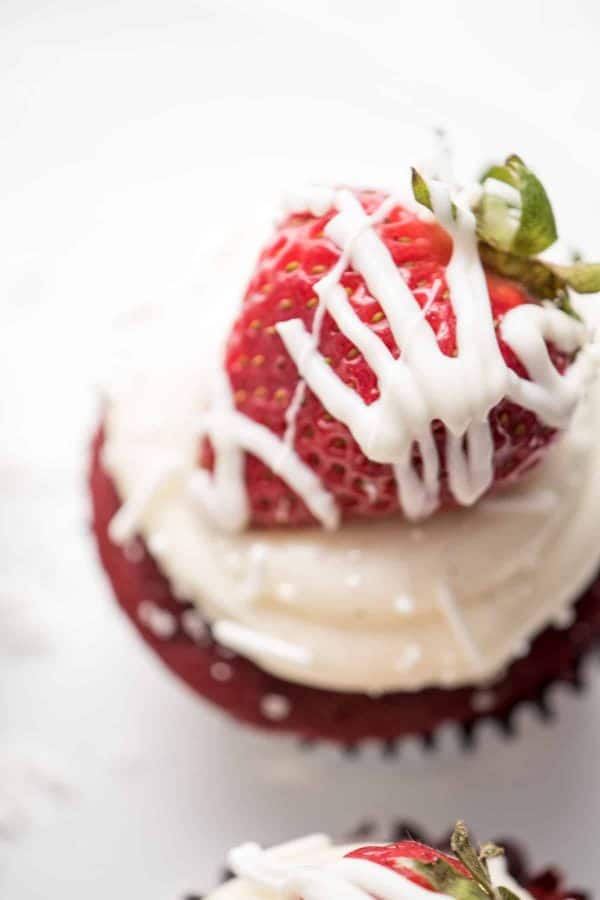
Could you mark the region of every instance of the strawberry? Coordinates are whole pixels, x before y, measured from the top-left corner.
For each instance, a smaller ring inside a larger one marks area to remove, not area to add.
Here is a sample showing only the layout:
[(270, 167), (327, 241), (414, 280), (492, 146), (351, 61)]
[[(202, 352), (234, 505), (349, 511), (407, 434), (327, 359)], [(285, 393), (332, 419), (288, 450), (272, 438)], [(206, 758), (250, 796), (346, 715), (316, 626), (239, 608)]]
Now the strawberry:
[[(225, 365), (237, 411), (283, 438), (286, 431), (286, 415), (299, 383), (299, 373), (275, 327), (287, 319), (300, 319), (310, 332), (318, 305), (315, 285), (340, 258), (340, 249), (323, 231), (335, 212), (331, 210), (325, 214), (294, 213), (281, 222), (269, 244), (261, 252), (226, 346)], [(385, 517), (401, 508), (392, 466), (367, 459), (345, 424), (333, 418), (316, 395), (307, 388), (296, 418), (293, 446), (300, 459), (317, 474), (323, 486), (333, 495), (343, 519)], [(435, 221), (424, 221), (404, 206), (396, 205), (375, 229), (431, 325), (442, 353), (450, 357), (457, 353), (456, 321), (446, 281), (446, 270), (452, 250), (451, 236)], [(565, 267), (560, 276), (542, 264), (505, 252), (502, 244), (482, 243), (489, 261), (485, 272), (499, 347), (508, 366), (523, 378), (529, 376), (518, 358), (500, 337), (499, 326), (508, 311), (522, 304), (537, 302), (540, 296), (564, 297), (568, 280)], [(533, 413), (504, 398), (489, 412), (493, 439), (493, 487), (513, 481), (537, 462), (557, 433)], [(316, 521), (300, 497), (259, 458), (246, 454), (245, 478), (252, 525), (310, 525)], [(377, 377), (355, 345), (338, 328), (328, 312), (324, 315), (317, 347), (336, 375), (369, 405), (379, 397)], [(400, 354), (384, 312), (366, 288), (365, 280), (348, 264), (340, 280), (357, 315), (397, 358)], [(436, 421), (432, 431), (440, 459), (440, 507), (456, 503), (449, 489), (445, 458), (445, 425)], [(380, 191), (362, 190), (353, 192), (368, 215), (377, 210), (387, 196)], [(210, 439), (203, 440), (199, 465), (211, 471), (214, 461)], [(572, 359), (550, 346), (550, 355), (558, 371), (565, 372)], [(427, 186), (416, 182), (415, 195), (427, 205)], [(423, 467), (417, 446), (413, 450), (413, 465), (418, 472)], [(480, 230), (490, 239), (483, 208)], [(501, 272), (518, 273), (519, 279), (505, 277)], [(552, 219), (547, 238), (554, 235)]]
[(527, 866), (519, 849), (509, 844), (505, 849), (492, 843), (487, 843), (478, 848), (473, 844), (468, 830), (463, 822), (458, 822), (450, 838), (443, 841), (441, 845), (450, 847), (453, 855), (438, 850), (424, 843), (414, 840), (406, 840), (396, 843), (363, 847), (346, 854), (346, 858), (364, 860), (389, 868), (415, 884), (434, 893), (443, 893), (458, 900), (519, 900), (511, 889), (501, 884), (493, 884), (490, 875), (489, 858), (497, 856), (506, 856), (506, 870), (537, 900), (566, 900), (570, 897), (576, 900), (586, 900), (586, 896), (580, 892), (566, 890), (560, 871), (548, 869), (533, 877), (529, 875)]
[(489, 842), (477, 849), (472, 842), (469, 831), (463, 822), (458, 821), (450, 840), (452, 856), (417, 841), (409, 840), (382, 846), (368, 846), (349, 852), (346, 858), (365, 860), (388, 868), (412, 882), (434, 893), (441, 893), (459, 900), (517, 900), (515, 894), (505, 886), (496, 887), (492, 882), (488, 865), (488, 858), (504, 855), (503, 849)]
[(379, 845), (362, 847), (347, 854), (347, 858), (364, 859), (389, 868), (405, 877), (412, 882), (434, 892), (438, 889), (428, 876), (420, 873), (414, 864), (430, 865), (441, 859), (454, 869), (461, 878), (472, 879), (471, 875), (464, 865), (457, 859), (434, 849), (422, 843), (411, 840), (406, 840), (383, 846)]

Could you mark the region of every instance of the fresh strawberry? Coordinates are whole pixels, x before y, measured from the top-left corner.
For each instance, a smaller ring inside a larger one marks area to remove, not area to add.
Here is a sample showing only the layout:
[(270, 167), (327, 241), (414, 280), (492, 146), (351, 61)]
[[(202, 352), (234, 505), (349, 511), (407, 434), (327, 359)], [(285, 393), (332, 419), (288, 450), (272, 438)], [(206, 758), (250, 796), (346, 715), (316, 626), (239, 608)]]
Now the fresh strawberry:
[(493, 843), (487, 843), (478, 848), (472, 841), (469, 831), (463, 822), (458, 822), (452, 834), (441, 842), (442, 846), (448, 847), (453, 855), (434, 849), (430, 845), (414, 840), (407, 840), (396, 843), (362, 847), (347, 854), (346, 858), (366, 860), (388, 868), (423, 888), (435, 893), (441, 893), (459, 900), (519, 900), (512, 890), (501, 883), (493, 884), (488, 861), (491, 857), (504, 856), (506, 860), (506, 869), (523, 888), (537, 900), (587, 900), (586, 895), (579, 891), (571, 891), (566, 888), (561, 873), (554, 869), (548, 869), (533, 877), (529, 874), (528, 867), (521, 851), (509, 843), (505, 849)]
[(411, 840), (406, 840), (401, 842), (385, 845), (362, 847), (347, 854), (348, 858), (368, 860), (391, 869), (416, 884), (431, 891), (437, 892), (438, 888), (427, 875), (422, 873), (415, 868), (414, 863), (430, 865), (439, 860), (443, 860), (456, 871), (461, 878), (472, 879), (471, 875), (467, 868), (457, 859), (434, 849), (422, 843)]
[[(226, 351), (226, 367), (237, 410), (282, 437), (286, 429), (286, 413), (299, 381), (299, 373), (274, 326), (287, 319), (299, 318), (310, 331), (318, 304), (314, 286), (341, 256), (338, 246), (323, 232), (334, 212), (323, 215), (293, 214), (280, 224), (271, 242), (263, 249), (243, 300), (242, 308), (230, 334)], [(317, 473), (324, 487), (333, 495), (344, 519), (386, 516), (400, 509), (397, 487), (391, 465), (373, 462), (365, 456), (346, 426), (329, 414), (317, 396), (308, 389), (296, 420), (294, 449), (303, 461)], [(396, 206), (376, 230), (421, 307), (427, 306), (426, 315), (444, 355), (456, 355), (456, 324), (445, 276), (452, 249), (451, 238), (438, 223), (423, 221), (403, 206)], [(556, 433), (534, 414), (505, 399), (490, 412), (494, 449), (492, 487), (513, 481), (538, 461)], [(316, 520), (290, 487), (257, 458), (247, 454), (245, 473), (252, 525), (309, 525)], [(367, 405), (379, 397), (376, 375), (350, 340), (338, 328), (329, 314), (324, 315), (318, 348), (340, 379), (358, 393)], [(523, 284), (486, 269), (486, 277), (500, 349), (508, 366), (524, 378), (527, 374), (517, 357), (499, 336), (498, 327), (510, 308), (537, 301)], [(380, 304), (369, 294), (363, 278), (349, 264), (340, 280), (357, 315), (396, 356), (400, 354)], [(440, 507), (453, 505), (445, 464), (445, 426), (436, 421), (433, 432), (440, 458)], [(377, 209), (386, 196), (380, 192), (364, 190), (355, 193), (368, 214)], [(210, 470), (213, 464), (211, 444), (204, 440), (199, 463)], [(556, 368), (562, 372), (571, 364), (567, 356), (549, 348)], [(412, 454), (417, 472), (422, 466), (417, 447)]]

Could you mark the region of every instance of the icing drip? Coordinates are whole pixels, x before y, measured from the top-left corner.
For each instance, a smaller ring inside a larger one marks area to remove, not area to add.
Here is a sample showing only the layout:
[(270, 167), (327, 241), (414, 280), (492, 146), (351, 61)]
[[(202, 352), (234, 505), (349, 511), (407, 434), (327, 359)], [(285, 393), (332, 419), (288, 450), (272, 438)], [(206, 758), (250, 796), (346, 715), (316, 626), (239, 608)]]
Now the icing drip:
[[(228, 864), (234, 873), (283, 898), (309, 900), (371, 900), (374, 896), (382, 900), (428, 900), (431, 896), (431, 891), (414, 883), (401, 874), (378, 864), (365, 859), (343, 858), (318, 865), (300, 864), (292, 860), (294, 856), (311, 851), (322, 850), (330, 846), (329, 839), (322, 835), (315, 835), (269, 851), (264, 851), (259, 845), (250, 843), (234, 849), (229, 853)], [(281, 858), (288, 855), (293, 857), (289, 861)]]
[(263, 461), (275, 473), (290, 485), (325, 528), (331, 529), (337, 526), (339, 513), (331, 494), (323, 488), (318, 477), (287, 445), (270, 430), (234, 410), (229, 385), (223, 377), (218, 400), (214, 407), (203, 415), (199, 427), (200, 437), (209, 437), (212, 443), (215, 457), (215, 467), (212, 475), (201, 469), (195, 471), (190, 484), (191, 491), (211, 518), (225, 530), (239, 530), (248, 523), (248, 506), (244, 486), (244, 451), (252, 454)]
[(473, 423), (468, 427), (465, 435), (455, 435), (448, 430), (446, 444), (446, 456), (450, 489), (454, 496), (462, 505), (467, 506), (475, 502), (491, 483), (493, 473), (492, 468), (493, 446), (491, 430), (487, 421)]
[(219, 372), (212, 404), (213, 412), (206, 415), (199, 425), (199, 439), (210, 438), (214, 454), (214, 470), (211, 476), (201, 468), (195, 471), (190, 481), (190, 492), (199, 500), (202, 507), (213, 521), (224, 530), (234, 531), (243, 529), (248, 522), (249, 510), (245, 490), (240, 488), (244, 480), (244, 459), (243, 446), (231, 429), (231, 424), (236, 414), (228, 380), (224, 372)]
[(218, 620), (213, 627), (213, 635), (219, 643), (228, 648), (243, 655), (252, 657), (257, 656), (277, 659), (293, 663), (300, 666), (308, 666), (312, 660), (312, 654), (306, 648), (266, 634), (229, 620)]
[(314, 185), (305, 187), (302, 191), (288, 191), (283, 199), (283, 209), (286, 215), (296, 212), (307, 212), (317, 217), (324, 215), (332, 207), (334, 198), (334, 191), (326, 186)]
[(470, 632), (460, 612), (459, 607), (451, 591), (447, 585), (441, 583), (438, 588), (437, 601), (439, 607), (445, 616), (458, 644), (460, 645), (465, 657), (471, 664), (474, 674), (478, 674), (484, 666), (484, 658)]
[(284, 444), (292, 451), (295, 442), (297, 417), (306, 395), (306, 383), (302, 378), (298, 383), (291, 401), (285, 413), (286, 430), (284, 436)]
[(420, 438), (415, 439), (422, 457), (423, 474), (420, 479), (413, 465), (412, 458), (412, 446), (407, 447), (400, 462), (394, 465), (394, 473), (401, 503), (406, 516), (410, 519), (416, 519), (426, 516), (435, 510), (438, 504), (438, 489), (439, 459), (437, 449), (430, 429), (427, 429)]
[(114, 543), (125, 544), (134, 538), (137, 532), (139, 523), (150, 506), (181, 471), (182, 467), (181, 461), (171, 454), (165, 454), (154, 461), (154, 466), (145, 475), (138, 488), (120, 508), (112, 519), (109, 526), (109, 536)]
[(582, 322), (567, 315), (549, 304), (538, 306), (532, 304), (512, 309), (501, 324), (501, 336), (509, 344), (528, 370), (532, 381), (523, 380), (510, 371), (509, 399), (532, 410), (550, 426), (564, 429), (569, 423), (572, 412), (582, 394), (582, 389), (592, 378), (598, 362), (598, 347), (590, 344), (582, 349), (574, 363), (563, 376), (555, 368), (548, 353), (545, 341), (550, 341), (565, 353), (572, 353), (582, 346), (586, 336), (586, 329)]
[[(290, 403), (285, 413), (286, 429), (284, 436), (284, 442), (293, 453), (293, 447), (295, 440), (297, 418), (306, 395), (307, 385), (305, 379), (301, 378), (298, 383)], [(321, 327), (326, 310), (322, 297), (317, 290), (317, 295), (319, 299), (318, 305), (313, 320), (311, 335), (313, 347), (317, 347), (321, 331)], [(339, 259), (336, 269), (341, 265), (343, 259)]]

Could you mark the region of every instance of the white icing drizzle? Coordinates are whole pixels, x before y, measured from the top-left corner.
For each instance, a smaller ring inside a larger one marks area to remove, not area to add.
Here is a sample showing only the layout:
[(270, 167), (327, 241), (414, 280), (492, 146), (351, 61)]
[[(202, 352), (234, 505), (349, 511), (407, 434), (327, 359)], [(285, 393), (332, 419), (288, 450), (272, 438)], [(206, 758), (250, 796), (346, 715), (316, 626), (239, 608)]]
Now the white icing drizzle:
[(265, 543), (257, 542), (252, 545), (248, 553), (248, 574), (242, 588), (242, 595), (247, 604), (252, 604), (259, 596), (263, 586), (265, 569), (268, 557), (268, 547)]
[(298, 416), (306, 395), (306, 391), (307, 387), (304, 379), (300, 379), (285, 414), (286, 429), (284, 435), (284, 443), (292, 452), (296, 435), (296, 425)]
[(484, 666), (485, 660), (468, 628), (453, 594), (447, 584), (441, 583), (438, 587), (437, 604), (445, 616), (453, 633), (465, 656), (471, 662), (474, 673), (480, 672)]
[(332, 207), (334, 198), (334, 192), (330, 187), (318, 185), (309, 185), (298, 191), (289, 191), (284, 195), (282, 206), (285, 214), (306, 212), (318, 217), (324, 215)]
[(216, 622), (213, 627), (213, 634), (218, 643), (244, 656), (257, 657), (269, 657), (286, 661), (302, 666), (308, 666), (312, 660), (312, 654), (306, 648), (258, 631), (233, 621), (223, 619)]
[[(285, 414), (286, 430), (284, 436), (284, 442), (289, 449), (293, 452), (293, 447), (295, 440), (297, 419), (306, 395), (307, 385), (304, 378), (300, 378), (290, 403)], [(317, 292), (319, 302), (316, 309), (311, 330), (311, 336), (313, 347), (316, 348), (319, 341), (323, 319), (326, 311), (326, 307), (320, 294)], [(339, 259), (336, 269), (340, 266), (342, 259)]]
[(140, 483), (138, 490), (132, 494), (120, 508), (110, 521), (108, 531), (110, 539), (115, 543), (125, 545), (134, 537), (143, 518), (148, 508), (158, 496), (180, 472), (182, 467), (181, 461), (173, 455), (167, 454), (157, 459), (153, 468), (149, 469)]
[(381, 900), (429, 900), (431, 892), (397, 872), (366, 859), (342, 858), (317, 865), (302, 864), (293, 859), (300, 854), (330, 847), (330, 841), (322, 835), (315, 835), (297, 842), (265, 852), (259, 845), (251, 843), (243, 845), (231, 851), (228, 857), (228, 865), (235, 874), (273, 892), (279, 897), (286, 900), (332, 900), (371, 900), (375, 896)]
[(569, 423), (572, 413), (582, 392), (582, 386), (588, 383), (595, 371), (598, 348), (590, 344), (579, 354), (574, 364), (562, 375), (556, 370), (548, 353), (545, 341), (550, 341), (566, 353), (573, 353), (585, 340), (585, 325), (549, 304), (539, 306), (529, 304), (512, 309), (501, 323), (501, 334), (527, 368), (532, 380), (527, 382), (508, 369), (511, 383), (508, 395), (511, 400), (537, 413), (548, 425), (558, 428), (565, 428)]
[(202, 469), (196, 470), (190, 483), (190, 490), (202, 507), (217, 524), (225, 530), (241, 530), (247, 523), (249, 513), (244, 484), (244, 451), (256, 456), (292, 487), (324, 528), (332, 529), (338, 525), (339, 512), (331, 494), (323, 488), (317, 475), (272, 431), (234, 410), (230, 388), (226, 378), (221, 376), (219, 395), (214, 407), (203, 415), (199, 427), (200, 437), (210, 437), (215, 457), (214, 473), (210, 474)]
[(200, 469), (196, 470), (190, 481), (190, 492), (196, 498), (207, 515), (223, 530), (236, 531), (241, 530), (246, 526), (249, 516), (249, 508), (246, 493), (241, 487), (244, 482), (244, 459), (243, 446), (237, 437), (228, 426), (235, 415), (235, 411), (229, 382), (224, 372), (219, 372), (212, 401), (213, 414), (207, 414), (199, 425), (199, 439), (210, 438), (214, 454), (214, 470), (211, 475)]
[(461, 505), (468, 506), (475, 502), (488, 487), (492, 479), (493, 442), (490, 428), (487, 421), (475, 422), (469, 425), (464, 436), (447, 431), (446, 448), (446, 458), (450, 490)]
[[(294, 450), (297, 417), (308, 386), (331, 415), (346, 425), (368, 459), (393, 466), (402, 510), (409, 519), (421, 519), (439, 506), (439, 457), (431, 424), (439, 420), (446, 427), (446, 463), (450, 490), (460, 505), (472, 505), (490, 486), (493, 475), (493, 442), (488, 412), (505, 397), (536, 413), (550, 427), (565, 428), (597, 365), (597, 356), (585, 343), (587, 336), (585, 325), (550, 305), (527, 304), (508, 311), (501, 325), (502, 337), (520, 358), (532, 380), (522, 379), (506, 365), (498, 346), (485, 277), (478, 252), (475, 216), (465, 204), (467, 193), (458, 194), (439, 181), (427, 181), (435, 216), (452, 237), (453, 249), (445, 275), (456, 320), (457, 356), (444, 356), (425, 314), (435, 295), (433, 287), (424, 309), (418, 302), (373, 226), (383, 221), (397, 204), (405, 205), (426, 219), (432, 215), (413, 199), (408, 169), (401, 190), (388, 197), (370, 217), (352, 191), (316, 188), (291, 198), (288, 209), (321, 215), (333, 207), (337, 211), (324, 230), (342, 251), (336, 265), (313, 287), (319, 299), (310, 333), (299, 318), (279, 323), (277, 329), (301, 376), (286, 414), (286, 432), (282, 440), (268, 429), (235, 410), (227, 377), (222, 371), (218, 393), (210, 410), (202, 417), (201, 434), (210, 438), (215, 452), (215, 472), (196, 471), (191, 488), (206, 513), (224, 530), (235, 531), (246, 527), (250, 516), (244, 481), (244, 451), (257, 456), (289, 485), (325, 528), (336, 528), (341, 514), (332, 496)], [(379, 398), (369, 406), (335, 374), (317, 349), (324, 312), (329, 312), (342, 333), (358, 348), (378, 378)], [(356, 314), (339, 280), (349, 264), (363, 277), (371, 295), (380, 303), (402, 356), (396, 360), (376, 334)], [(582, 347), (574, 364), (561, 377), (548, 354), (546, 339), (568, 354)], [(414, 447), (418, 448), (423, 462), (419, 472), (413, 464)]]

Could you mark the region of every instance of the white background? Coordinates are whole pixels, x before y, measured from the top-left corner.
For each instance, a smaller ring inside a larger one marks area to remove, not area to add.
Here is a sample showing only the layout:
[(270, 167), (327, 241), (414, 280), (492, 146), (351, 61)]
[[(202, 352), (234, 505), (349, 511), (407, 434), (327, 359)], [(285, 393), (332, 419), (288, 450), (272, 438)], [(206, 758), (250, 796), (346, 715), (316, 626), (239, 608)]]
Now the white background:
[(247, 2), (3, 0), (0, 4), (0, 313), (1, 317), (0, 612), (0, 896), (5, 900), (171, 900), (211, 887), (228, 845), (253, 837), (268, 843), (319, 828), (338, 835), (365, 818), (410, 817), (440, 832), (461, 814), (485, 837), (509, 832), (529, 842), (536, 862), (559, 861), (577, 882), (590, 887), (600, 879), (597, 824), (600, 814), (600, 682), (592, 666), (585, 700), (557, 693), (560, 723), (545, 727), (527, 712), (518, 717), (520, 738), (507, 743), (490, 728), (473, 755), (459, 754), (449, 731), (440, 755), (428, 758), (411, 746), (400, 759), (383, 761), (371, 747), (355, 760), (325, 748), (305, 755), (291, 742), (249, 733), (206, 708), (160, 668), (122, 619), (100, 572), (86, 527), (85, 447), (97, 413), (97, 385), (115, 327), (153, 304), (176, 304), (197, 296), (207, 250), (232, 232), (248, 200), (279, 181), (305, 180), (319, 170), (335, 177), (349, 162), (393, 164), (410, 150), (416, 127), (450, 123), (463, 164), (520, 151), (550, 182), (563, 233), (600, 256), (597, 97), (600, 12), (595, 2), (382, 2)]

